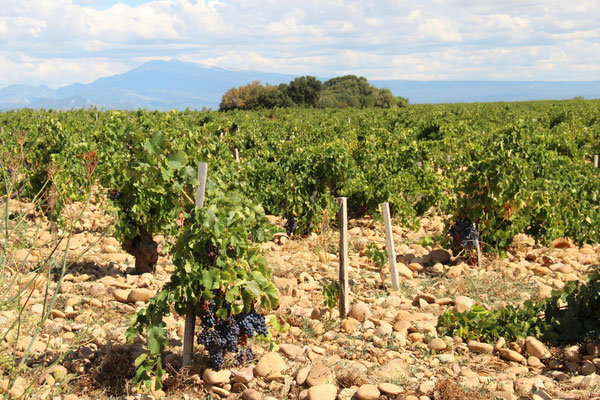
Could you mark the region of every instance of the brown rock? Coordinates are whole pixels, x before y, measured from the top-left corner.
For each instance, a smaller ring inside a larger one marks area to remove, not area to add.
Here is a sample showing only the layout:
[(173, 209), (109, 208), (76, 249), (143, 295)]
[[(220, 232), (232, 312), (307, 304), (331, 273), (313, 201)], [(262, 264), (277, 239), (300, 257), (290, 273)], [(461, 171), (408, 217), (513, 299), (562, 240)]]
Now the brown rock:
[(522, 355), (512, 350), (504, 348), (503, 348), (499, 350), (499, 356), (507, 360), (517, 362), (521, 362), (524, 358)]
[(543, 360), (551, 356), (549, 351), (543, 343), (534, 337), (526, 337), (525, 345), (527, 353), (532, 356), (536, 357), (540, 360)]
[(317, 364), (312, 367), (307, 377), (306, 381), (309, 386), (314, 386), (321, 385), (327, 383), (332, 383), (334, 379), (334, 375), (331, 369), (321, 364)]
[(226, 369), (217, 371), (210, 369), (205, 369), (202, 376), (203, 380), (209, 384), (216, 385), (221, 385), (225, 383), (228, 383), (231, 376), (231, 371)]
[(261, 377), (265, 377), (270, 374), (274, 373), (278, 373), (286, 369), (287, 369), (287, 365), (281, 356), (277, 353), (273, 352), (269, 352), (262, 356), (258, 363), (254, 369), (254, 374)]
[(353, 305), (350, 310), (348, 314), (348, 317), (353, 318), (358, 321), (360, 322), (364, 322), (365, 320), (371, 316), (371, 312), (369, 308), (365, 303), (360, 302), (358, 303)]
[(396, 396), (403, 392), (402, 388), (394, 384), (388, 383), (379, 383), (378, 385), (378, 389), (382, 392), (389, 395)]
[(280, 351), (284, 353), (287, 356), (293, 359), (300, 357), (304, 355), (304, 351), (302, 347), (292, 344), (285, 344), (285, 343), (279, 345)]
[(320, 384), (322, 385), (312, 386), (308, 391), (308, 400), (335, 400), (337, 395), (337, 390), (338, 390), (336, 386), (332, 384)]
[(435, 264), (436, 263), (447, 264), (451, 259), (451, 255), (447, 250), (443, 249), (436, 249), (429, 253), (429, 255), (430, 261)]
[(455, 304), (453, 309), (455, 313), (460, 313), (465, 312), (470, 310), (473, 305), (474, 301), (468, 297), (464, 296), (458, 296), (455, 300)]
[(360, 322), (359, 321), (355, 319), (350, 317), (351, 318), (344, 319), (341, 324), (341, 329), (345, 332), (350, 333), (354, 333), (358, 328), (360, 324)]
[(359, 387), (359, 388), (356, 394), (359, 399), (362, 400), (377, 400), (380, 396), (380, 392), (376, 385), (368, 384), (364, 384)]
[(488, 354), (492, 354), (494, 349), (494, 347), (490, 344), (477, 342), (477, 341), (470, 340), (467, 344), (470, 351), (480, 353)]
[(242, 395), (242, 399), (245, 400), (262, 400), (262, 395), (257, 391), (253, 389), (246, 389), (243, 393)]
[(128, 302), (129, 290), (123, 289), (115, 289), (112, 294), (115, 299), (116, 300), (122, 303), (126, 303)]
[(564, 238), (557, 238), (552, 243), (552, 248), (563, 249), (572, 247), (571, 244), (568, 239)]
[(134, 303), (140, 301), (145, 303), (149, 300), (154, 296), (154, 292), (150, 290), (146, 289), (142, 289), (136, 288), (138, 289), (132, 289), (127, 298), (128, 302), (130, 302)]
[(435, 338), (428, 344), (429, 349), (436, 351), (441, 351), (447, 348), (447, 346), (444, 340), (440, 338)]

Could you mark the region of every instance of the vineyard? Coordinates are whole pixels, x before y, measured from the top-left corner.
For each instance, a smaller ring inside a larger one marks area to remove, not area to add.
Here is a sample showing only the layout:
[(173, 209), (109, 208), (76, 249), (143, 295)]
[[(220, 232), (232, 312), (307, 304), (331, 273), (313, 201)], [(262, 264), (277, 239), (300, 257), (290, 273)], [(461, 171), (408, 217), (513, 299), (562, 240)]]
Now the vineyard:
[[(513, 103), (418, 105), (394, 109), (282, 109), (259, 111), (178, 111), (22, 110), (0, 114), (0, 396), (7, 398), (143, 398), (320, 399), (422, 399), (550, 398), (558, 396), (587, 399), (600, 389), (600, 279), (598, 269), (600, 250), (600, 101), (571, 100)], [(339, 246), (338, 198), (347, 198), (349, 223), (350, 312), (346, 319), (337, 312)], [(380, 204), (389, 202), (401, 288), (392, 291), (383, 225)]]

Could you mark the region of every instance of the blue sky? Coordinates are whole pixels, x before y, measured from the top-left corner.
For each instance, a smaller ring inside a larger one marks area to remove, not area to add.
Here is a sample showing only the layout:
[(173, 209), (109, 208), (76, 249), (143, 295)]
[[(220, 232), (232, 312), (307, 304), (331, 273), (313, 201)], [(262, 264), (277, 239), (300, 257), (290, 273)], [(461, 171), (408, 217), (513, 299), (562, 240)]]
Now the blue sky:
[(55, 87), (76, 82), (90, 82), (100, 77), (121, 73), (151, 59), (176, 59), (225, 68), (255, 70), (327, 77), (345, 74), (358, 74), (370, 79), (463, 80), (599, 80), (600, 73), (600, 0), (352, 0), (308, 0), (298, 1), (264, 0), (0, 0), (0, 87), (15, 83), (44, 84)]

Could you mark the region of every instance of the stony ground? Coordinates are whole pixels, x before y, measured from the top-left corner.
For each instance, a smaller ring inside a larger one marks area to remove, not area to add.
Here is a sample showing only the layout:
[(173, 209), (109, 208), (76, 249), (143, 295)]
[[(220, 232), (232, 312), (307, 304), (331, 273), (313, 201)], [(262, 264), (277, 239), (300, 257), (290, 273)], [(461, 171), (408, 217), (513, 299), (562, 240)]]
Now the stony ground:
[[(279, 348), (270, 352), (268, 345), (254, 345), (258, 361), (218, 372), (203, 369), (203, 350), (198, 347), (195, 367), (188, 371), (180, 370), (184, 319), (176, 316), (165, 319), (172, 337), (165, 360), (167, 371), (162, 391), (143, 393), (130, 383), (134, 372), (133, 360), (144, 350), (143, 340), (127, 346), (124, 333), (132, 315), (160, 289), (174, 268), (167, 257), (160, 257), (156, 274), (135, 275), (133, 260), (110, 234), (111, 218), (101, 212), (102, 205), (74, 205), (67, 208), (67, 218), (78, 219), (72, 237), (53, 243), (48, 224), (33, 214), (29, 203), (11, 204), (15, 223), (26, 216), (9, 243), (11, 259), (4, 273), (16, 283), (0, 290), (16, 292), (16, 284), (30, 288), (18, 299), (23, 309), (19, 330), (13, 328), (0, 344), (0, 393), (7, 390), (6, 366), (29, 348), (34, 355), (9, 393), (12, 398), (31, 397), (55, 399), (106, 398), (263, 399), (441, 399), (591, 399), (600, 392), (600, 344), (549, 349), (532, 338), (525, 341), (491, 345), (437, 336), (437, 318), (447, 309), (465, 310), (475, 304), (495, 307), (548, 297), (553, 289), (561, 289), (567, 281), (584, 279), (590, 268), (599, 263), (600, 245), (576, 247), (566, 240), (555, 241), (554, 249), (542, 248), (526, 237), (519, 237), (514, 248), (502, 259), (485, 258), (481, 268), (469, 265), (443, 248), (430, 247), (432, 237), (443, 231), (443, 220), (435, 215), (422, 219), (419, 232), (394, 227), (401, 287), (397, 292), (390, 290), (389, 271), (380, 271), (363, 253), (371, 241), (383, 248), (385, 237), (381, 223), (366, 219), (350, 221), (351, 307), (348, 319), (340, 320), (337, 310), (324, 308), (323, 281), (337, 278), (337, 232), (329, 231), (304, 238), (290, 238), (281, 235), (265, 245), (280, 293), (280, 308), (273, 313), (291, 324), (287, 333), (274, 332)], [(48, 306), (47, 287), (51, 296), (56, 286), (55, 280), (65, 253), (69, 264), (49, 319), (35, 338), (33, 328)], [(0, 341), (20, 310), (0, 305)], [(39, 262), (52, 257), (49, 286), (45, 277), (27, 272)], [(279, 218), (270, 217), (272, 223), (283, 225)], [(58, 360), (53, 368), (44, 367)]]

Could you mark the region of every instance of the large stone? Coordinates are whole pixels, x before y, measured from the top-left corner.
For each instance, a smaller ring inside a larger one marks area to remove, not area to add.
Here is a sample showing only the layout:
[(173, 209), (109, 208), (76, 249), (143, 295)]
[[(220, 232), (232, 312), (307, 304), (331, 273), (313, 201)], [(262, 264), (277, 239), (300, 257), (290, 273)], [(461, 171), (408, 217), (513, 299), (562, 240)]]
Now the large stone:
[(397, 263), (397, 270), (400, 277), (403, 277), (407, 279), (413, 279), (413, 273), (410, 268), (408, 268), (405, 264), (401, 263)]
[(552, 247), (555, 248), (559, 249), (570, 248), (571, 246), (571, 244), (568, 239), (564, 238), (556, 238), (552, 243)]
[(507, 360), (517, 362), (521, 362), (524, 358), (522, 355), (515, 351), (505, 348), (503, 348), (499, 350), (499, 356)]
[(254, 374), (253, 372), (254, 366), (250, 366), (245, 368), (234, 373), (233, 380), (235, 382), (247, 384), (248, 383), (254, 378)]
[(127, 303), (130, 290), (122, 289), (115, 289), (112, 294), (115, 299), (116, 300), (122, 303)]
[(226, 369), (217, 371), (210, 369), (206, 369), (202, 375), (203, 380), (209, 384), (216, 385), (221, 385), (225, 383), (228, 383), (231, 376), (231, 371)]
[(369, 384), (365, 384), (360, 386), (356, 394), (357, 396), (360, 400), (377, 400), (380, 396), (380, 392), (376, 385)]
[(280, 351), (284, 353), (287, 356), (293, 359), (304, 355), (304, 351), (302, 347), (292, 344), (285, 344), (285, 343), (279, 345)]
[(443, 249), (436, 249), (429, 253), (429, 255), (430, 261), (435, 264), (436, 263), (446, 264), (451, 260), (451, 256), (449, 252), (447, 250)]
[(309, 386), (314, 386), (321, 385), (327, 383), (332, 383), (334, 379), (334, 375), (330, 368), (327, 367), (322, 364), (315, 364), (312, 368), (307, 376), (306, 381)]
[(391, 383), (379, 383), (378, 385), (378, 389), (382, 392), (389, 395), (396, 396), (403, 392), (403, 390), (401, 387)]
[(473, 340), (469, 340), (467, 344), (469, 349), (473, 352), (488, 354), (492, 354), (494, 349), (494, 348), (491, 344), (483, 343), (478, 342)]
[(262, 356), (258, 363), (254, 369), (254, 374), (261, 377), (265, 377), (268, 375), (274, 373), (279, 373), (284, 370), (287, 369), (287, 365), (283, 359), (278, 353), (274, 352), (269, 352)]
[(253, 389), (247, 389), (243, 392), (242, 397), (242, 399), (245, 400), (262, 400), (262, 395), (257, 391)]
[(138, 289), (132, 289), (128, 296), (127, 300), (132, 303), (139, 302), (137, 301), (146, 302), (149, 300), (154, 296), (154, 292), (150, 290), (146, 289), (142, 289), (136, 288)]
[(436, 351), (441, 351), (447, 348), (447, 345), (442, 338), (435, 338), (428, 344), (429, 349)]
[(332, 384), (320, 384), (322, 385), (312, 386), (308, 391), (308, 396), (309, 400), (335, 400), (337, 395), (337, 387)]
[(455, 304), (453, 309), (455, 313), (460, 313), (469, 311), (473, 305), (474, 301), (470, 298), (465, 296), (458, 296), (455, 300)]
[(348, 313), (348, 317), (352, 318), (360, 322), (364, 322), (365, 320), (371, 316), (371, 312), (369, 308), (365, 303), (360, 302), (358, 303), (353, 305)]
[(525, 344), (527, 353), (532, 356), (537, 357), (540, 361), (550, 357), (551, 354), (544, 344), (540, 341), (534, 337), (530, 337), (532, 336), (526, 338)]

